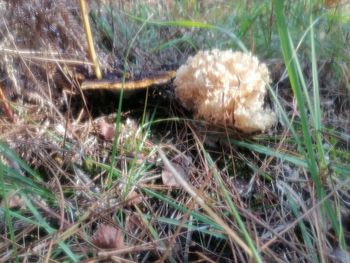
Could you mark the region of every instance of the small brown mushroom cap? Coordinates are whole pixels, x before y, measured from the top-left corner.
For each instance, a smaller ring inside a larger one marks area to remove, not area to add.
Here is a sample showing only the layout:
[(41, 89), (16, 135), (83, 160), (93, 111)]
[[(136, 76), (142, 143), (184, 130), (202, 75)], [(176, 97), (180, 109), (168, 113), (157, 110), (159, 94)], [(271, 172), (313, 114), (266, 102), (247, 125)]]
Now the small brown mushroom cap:
[(177, 72), (175, 80), (175, 92), (177, 97), (181, 102), (184, 107), (194, 112), (197, 118), (202, 118), (210, 123), (218, 125), (225, 125), (236, 128), (246, 133), (266, 130), (274, 124), (276, 119), (275, 113), (269, 109), (264, 109), (264, 99), (267, 92), (266, 88), (270, 80), (268, 68), (265, 64), (259, 62), (257, 58), (249, 53), (235, 52), (230, 50), (222, 51), (216, 49), (209, 51), (200, 51), (194, 56), (189, 58), (186, 64), (181, 66)]

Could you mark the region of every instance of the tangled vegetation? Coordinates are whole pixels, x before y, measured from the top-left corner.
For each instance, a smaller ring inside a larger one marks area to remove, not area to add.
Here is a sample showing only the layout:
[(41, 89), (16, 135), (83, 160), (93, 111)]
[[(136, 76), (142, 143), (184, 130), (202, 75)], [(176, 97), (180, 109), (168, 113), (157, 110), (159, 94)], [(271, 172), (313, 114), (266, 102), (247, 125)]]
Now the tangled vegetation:
[[(119, 91), (82, 89), (84, 84), (96, 82), (95, 66), (90, 60), (78, 1), (58, 0), (0, 0), (0, 178), (0, 262), (281, 262), (349, 262), (350, 224), (350, 47), (349, 42), (350, 20), (350, 4), (345, 1), (267, 1), (183, 0), (87, 1), (97, 59), (105, 83), (118, 82)], [(214, 125), (190, 112), (177, 99), (171, 74), (199, 51), (212, 49), (251, 52), (269, 68), (271, 81), (264, 104), (276, 112), (276, 125), (262, 133), (245, 134), (222, 122)], [(146, 89), (144, 83), (155, 83)], [(143, 88), (122, 89), (126, 86)]]

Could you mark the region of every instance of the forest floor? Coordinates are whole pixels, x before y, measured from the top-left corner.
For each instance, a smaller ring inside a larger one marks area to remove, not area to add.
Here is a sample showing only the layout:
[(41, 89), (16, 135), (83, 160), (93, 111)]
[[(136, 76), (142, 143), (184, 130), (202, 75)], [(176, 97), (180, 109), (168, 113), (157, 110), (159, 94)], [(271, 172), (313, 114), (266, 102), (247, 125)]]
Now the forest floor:
[(147, 88), (108, 90), (81, 90), (85, 82), (97, 81), (94, 66), (90, 59), (78, 1), (58, 0), (6, 1), (0, 2), (0, 137), (0, 262), (265, 262), (350, 262), (350, 4), (345, 1), (282, 1), (217, 1), (183, 0), (87, 1), (97, 57), (104, 81), (118, 81), (125, 84), (155, 81), (168, 72), (176, 70), (199, 51), (212, 49), (249, 51), (268, 66), (272, 79), (266, 103), (276, 112), (277, 124), (263, 133), (246, 134), (231, 128), (209, 125), (184, 108), (176, 98), (172, 78)]

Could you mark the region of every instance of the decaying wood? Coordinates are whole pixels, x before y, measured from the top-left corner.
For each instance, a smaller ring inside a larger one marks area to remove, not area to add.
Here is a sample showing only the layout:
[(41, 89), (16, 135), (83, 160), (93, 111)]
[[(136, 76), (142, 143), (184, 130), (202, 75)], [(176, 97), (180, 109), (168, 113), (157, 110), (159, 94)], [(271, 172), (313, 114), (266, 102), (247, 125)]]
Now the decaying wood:
[(103, 81), (105, 80), (100, 81), (96, 80), (97, 81), (84, 81), (81, 86), (82, 90), (112, 90), (116, 91), (124, 89), (127, 90), (132, 90), (143, 89), (147, 88), (151, 86), (162, 85), (166, 84), (172, 80), (176, 76), (176, 71), (167, 71), (161, 75), (154, 77), (133, 81), (121, 82), (123, 81)]

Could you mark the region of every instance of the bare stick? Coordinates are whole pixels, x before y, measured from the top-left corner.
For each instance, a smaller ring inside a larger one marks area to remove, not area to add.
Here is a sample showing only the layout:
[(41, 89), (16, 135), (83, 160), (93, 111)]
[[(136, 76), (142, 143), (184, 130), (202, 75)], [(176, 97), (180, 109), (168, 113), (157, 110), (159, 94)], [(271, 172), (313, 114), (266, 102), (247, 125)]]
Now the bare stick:
[(95, 50), (93, 43), (93, 41), (90, 24), (89, 22), (89, 18), (86, 6), (85, 0), (79, 0), (80, 4), (81, 13), (84, 26), (85, 33), (87, 41), (89, 54), (92, 61), (94, 65), (96, 77), (98, 79), (102, 79), (102, 76)]

